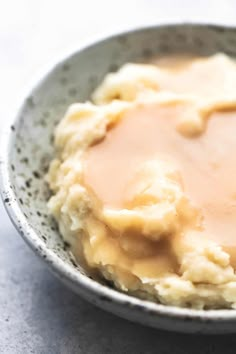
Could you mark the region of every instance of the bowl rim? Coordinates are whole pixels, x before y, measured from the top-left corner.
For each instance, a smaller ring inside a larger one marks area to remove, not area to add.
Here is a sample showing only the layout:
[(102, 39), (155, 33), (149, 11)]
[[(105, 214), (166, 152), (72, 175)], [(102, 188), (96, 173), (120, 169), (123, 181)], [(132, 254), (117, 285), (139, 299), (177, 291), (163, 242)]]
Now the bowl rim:
[[(135, 27), (93, 38), (79, 45), (61, 56), (39, 74), (30, 86), (28, 85), (19, 101), (20, 103), (14, 110), (12, 117), (10, 117), (2, 131), (1, 136), (0, 163), (0, 191), (4, 206), (14, 226), (34, 252), (44, 259), (54, 273), (66, 282), (71, 282), (75, 288), (81, 287), (81, 295), (90, 294), (94, 299), (98, 297), (102, 300), (114, 302), (121, 307), (128, 307), (136, 311), (143, 311), (155, 316), (181, 320), (216, 322), (222, 321), (233, 322), (236, 320), (236, 309), (199, 310), (166, 305), (161, 304), (138, 298), (108, 287), (99, 283), (78, 271), (78, 269), (64, 262), (53, 250), (49, 249), (45, 242), (39, 238), (33, 228), (29, 223), (24, 215), (20, 205), (17, 201), (16, 194), (11, 186), (10, 167), (10, 152), (15, 132), (13, 127), (20, 121), (20, 114), (25, 105), (27, 99), (54, 70), (73, 57), (88, 48), (102, 43), (105, 41), (114, 39), (119, 36), (150, 30), (158, 30), (164, 28), (176, 28), (181, 27), (202, 28), (206, 27), (217, 31), (228, 30), (236, 31), (236, 26), (211, 23), (187, 22), (177, 21), (169, 23), (161, 23)], [(87, 300), (94, 302), (88, 296)], [(98, 301), (97, 305), (101, 306)]]

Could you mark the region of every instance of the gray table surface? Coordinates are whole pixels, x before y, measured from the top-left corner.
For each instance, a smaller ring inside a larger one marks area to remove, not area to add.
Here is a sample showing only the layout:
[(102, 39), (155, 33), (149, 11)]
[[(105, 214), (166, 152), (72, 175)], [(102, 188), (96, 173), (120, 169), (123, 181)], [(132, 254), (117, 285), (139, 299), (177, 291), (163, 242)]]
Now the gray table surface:
[[(196, 336), (165, 332), (152, 329), (123, 320), (94, 307), (74, 294), (51, 275), (41, 260), (36, 257), (16, 232), (8, 218), (2, 204), (0, 206), (0, 354), (25, 354), (29, 353), (62, 354), (149, 353), (197, 354), (202, 353), (227, 354), (236, 352), (236, 335), (218, 336)], [(1, 8), (0, 17), (0, 75), (1, 79), (0, 92), (1, 99), (0, 110), (0, 127), (8, 115), (10, 109), (23, 85), (27, 84), (33, 74), (42, 66), (65, 50), (77, 45), (82, 40), (98, 32), (102, 34), (119, 29), (147, 23), (181, 20), (207, 21), (236, 24), (236, 0), (200, 0), (196, 1), (186, 0), (121, 0), (117, 2), (102, 0), (97, 1), (63, 0), (18, 0), (0, 1)]]
[(77, 354), (81, 353), (90, 354), (123, 353), (132, 354), (156, 353), (165, 354), (187, 354), (212, 353), (227, 354), (236, 352), (236, 335), (218, 336), (199, 336), (170, 333), (149, 328), (126, 321), (97, 308), (83, 300), (69, 290), (50, 274), (46, 266), (32, 252), (17, 234), (6, 216), (1, 205), (1, 226), (5, 232), (1, 236), (0, 251), (0, 353), (9, 354), (25, 354), (29, 353), (46, 354)]

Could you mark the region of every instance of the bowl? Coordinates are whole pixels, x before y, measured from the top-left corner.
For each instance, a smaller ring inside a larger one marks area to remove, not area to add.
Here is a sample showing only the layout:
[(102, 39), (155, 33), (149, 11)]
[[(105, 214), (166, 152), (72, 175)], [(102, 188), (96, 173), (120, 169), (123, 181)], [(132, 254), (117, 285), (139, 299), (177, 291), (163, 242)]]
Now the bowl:
[(58, 278), (77, 293), (92, 303), (102, 308), (127, 319), (158, 328), (183, 332), (218, 333), (232, 332), (236, 330), (236, 310), (198, 310), (173, 307), (139, 299), (113, 289), (106, 284), (94, 278), (81, 266), (76, 264), (67, 249), (67, 245), (62, 241), (54, 221), (48, 214), (47, 207), (49, 192), (44, 178), (49, 162), (53, 156), (52, 136), (54, 128), (62, 117), (68, 105), (76, 101), (84, 101), (88, 99), (91, 93), (108, 72), (114, 71), (126, 62), (145, 62), (155, 55), (177, 53), (187, 53), (205, 55), (209, 55), (220, 51), (232, 56), (236, 56), (236, 28), (223, 27), (211, 25), (183, 24), (174, 24), (137, 29), (115, 35), (101, 40), (97, 40), (86, 46), (82, 46), (56, 63), (37, 80), (35, 85), (28, 91), (14, 117), (10, 119), (2, 136), (1, 162), (1, 194), (8, 213), (15, 226), (24, 239), (49, 267)]

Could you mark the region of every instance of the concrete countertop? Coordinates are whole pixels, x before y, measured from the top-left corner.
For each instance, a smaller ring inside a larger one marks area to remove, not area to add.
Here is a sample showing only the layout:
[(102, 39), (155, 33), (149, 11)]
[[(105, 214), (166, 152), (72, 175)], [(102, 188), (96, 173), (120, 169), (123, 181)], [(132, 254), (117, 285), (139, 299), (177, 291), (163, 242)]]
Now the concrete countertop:
[[(2, 204), (0, 206), (0, 354), (25, 354), (29, 353), (46, 354), (78, 354), (82, 353), (89, 354), (123, 353), (196, 354), (202, 353), (227, 354), (236, 352), (236, 335), (218, 336), (195, 336), (159, 331), (128, 322), (94, 307), (74, 294), (51, 275), (41, 260), (36, 257), (16, 232), (8, 218)], [(53, 0), (23, 0), (19, 1), (9, 0), (1, 3), (0, 24), (0, 69), (1, 87), (0, 124), (4, 123), (19, 93), (41, 66), (52, 60), (65, 50), (75, 46), (98, 31), (102, 34), (141, 24), (180, 20), (207, 21), (221, 23), (236, 24), (236, 1), (232, 0), (219, 1), (207, 0), (194, 1), (186, 0), (130, 0), (115, 2), (102, 0), (96, 1), (88, 0), (84, 1), (76, 0), (59, 1)]]

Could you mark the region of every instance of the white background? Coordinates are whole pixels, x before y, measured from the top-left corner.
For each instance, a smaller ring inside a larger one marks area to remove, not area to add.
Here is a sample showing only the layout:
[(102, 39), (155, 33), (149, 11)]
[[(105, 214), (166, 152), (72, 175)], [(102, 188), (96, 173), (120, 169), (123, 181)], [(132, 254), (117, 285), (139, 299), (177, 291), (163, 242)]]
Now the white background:
[(1, 121), (7, 119), (9, 112), (9, 107), (14, 107), (15, 102), (23, 87), (29, 83), (34, 75), (41, 67), (54, 60), (60, 54), (67, 50), (77, 46), (81, 42), (95, 35), (101, 35), (135, 26), (153, 23), (179, 21), (194, 21), (236, 24), (236, 0), (122, 0), (118, 1), (112, 0), (6, 0), (0, 0), (0, 117)]

